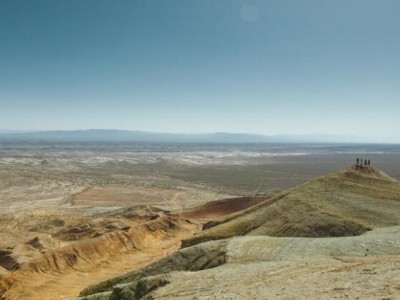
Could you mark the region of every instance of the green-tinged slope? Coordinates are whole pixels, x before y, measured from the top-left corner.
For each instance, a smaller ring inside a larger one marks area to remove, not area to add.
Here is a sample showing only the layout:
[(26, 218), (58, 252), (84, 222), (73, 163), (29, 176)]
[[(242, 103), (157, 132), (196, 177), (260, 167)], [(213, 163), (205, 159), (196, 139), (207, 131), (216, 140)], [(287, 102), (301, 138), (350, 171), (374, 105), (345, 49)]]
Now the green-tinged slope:
[[(79, 300), (175, 299), (237, 299), (258, 298), (281, 299), (277, 296), (280, 292), (286, 298), (307, 299), (320, 299), (322, 292), (326, 299), (337, 298), (345, 298), (349, 290), (353, 293), (351, 298), (365, 298), (372, 293), (389, 296), (399, 292), (395, 277), (400, 273), (398, 269), (400, 244), (400, 226), (383, 229), (374, 230), (364, 235), (353, 237), (325, 238), (302, 238), (255, 236), (245, 236), (203, 243), (180, 250), (171, 255), (138, 270), (88, 288), (81, 292)], [(388, 283), (396, 288), (392, 291), (382, 290)], [(349, 280), (353, 283), (350, 289), (344, 289)], [(305, 290), (300, 287), (307, 286)]]
[(240, 235), (259, 235), (297, 237), (311, 237), (350, 236), (359, 235), (373, 228), (392, 226), (400, 224), (400, 183), (384, 173), (374, 168), (361, 168), (352, 167), (347, 169), (321, 177), (285, 192), (248, 209), (211, 223), (205, 226), (205, 230), (194, 237), (183, 242), (184, 247), (206, 241), (220, 239)]

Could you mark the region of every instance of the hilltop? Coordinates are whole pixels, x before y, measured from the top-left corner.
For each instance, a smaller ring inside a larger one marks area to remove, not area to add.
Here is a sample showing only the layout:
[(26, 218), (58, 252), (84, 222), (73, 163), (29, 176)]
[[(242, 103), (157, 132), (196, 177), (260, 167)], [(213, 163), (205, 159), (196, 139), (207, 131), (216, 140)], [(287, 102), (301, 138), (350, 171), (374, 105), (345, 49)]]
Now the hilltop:
[(292, 189), (281, 193), (255, 206), (243, 211), (209, 223), (205, 225), (205, 230), (194, 237), (183, 242), (184, 246), (192, 245), (200, 242), (230, 237), (240, 235), (265, 235), (279, 237), (316, 237), (349, 236), (359, 235), (371, 229), (396, 225), (400, 225), (400, 183), (383, 172), (372, 167), (359, 169), (352, 167), (315, 179)]

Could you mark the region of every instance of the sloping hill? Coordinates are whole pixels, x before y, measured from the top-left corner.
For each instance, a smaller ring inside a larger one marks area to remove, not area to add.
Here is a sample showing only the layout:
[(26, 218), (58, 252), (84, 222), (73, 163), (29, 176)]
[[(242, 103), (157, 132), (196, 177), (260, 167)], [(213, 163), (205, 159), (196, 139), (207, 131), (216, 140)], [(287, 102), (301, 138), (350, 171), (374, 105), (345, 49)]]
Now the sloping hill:
[(87, 288), (81, 294), (81, 300), (108, 299), (159, 299), (228, 298), (232, 299), (257, 298), (285, 299), (290, 298), (302, 299), (341, 298), (394, 298), (400, 288), (397, 278), (400, 274), (399, 240), (400, 226), (400, 183), (377, 169), (352, 167), (347, 169), (319, 178), (265, 200), (257, 205), (206, 224), (203, 231), (193, 238), (184, 241), (186, 247), (171, 255), (140, 269)]
[(374, 168), (358, 168), (353, 167), (319, 178), (282, 193), (246, 210), (205, 225), (205, 230), (190, 239), (183, 241), (184, 247), (206, 241), (220, 239), (240, 235), (264, 235), (280, 237), (311, 237), (352, 236), (359, 235), (373, 228), (392, 226), (400, 224), (400, 183), (384, 173)]
[(354, 237), (324, 238), (282, 238), (262, 236), (245, 236), (203, 243), (177, 251), (173, 254), (136, 271), (103, 282), (82, 291), (80, 300), (131, 299), (262, 299), (330, 299), (334, 298), (369, 299), (394, 299), (400, 286), (396, 276), (400, 275), (399, 262), (400, 238), (400, 226), (390, 228), (374, 230), (365, 235)]

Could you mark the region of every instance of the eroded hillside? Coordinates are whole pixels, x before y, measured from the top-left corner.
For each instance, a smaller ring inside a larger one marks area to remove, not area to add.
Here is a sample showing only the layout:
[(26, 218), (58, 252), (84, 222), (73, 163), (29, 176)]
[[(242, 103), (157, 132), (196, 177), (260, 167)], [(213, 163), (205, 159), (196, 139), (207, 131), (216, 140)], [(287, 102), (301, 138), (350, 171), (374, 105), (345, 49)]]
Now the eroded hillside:
[[(94, 216), (72, 219), (45, 219), (41, 222), (36, 222), (36, 231), (40, 229), (49, 232), (17, 245), (0, 249), (0, 294), (7, 299), (57, 299), (68, 296), (76, 296), (80, 290), (89, 285), (142, 267), (179, 249), (181, 245), (181, 240), (190, 236), (201, 229), (201, 223), (207, 220), (212, 220), (215, 216), (237, 211), (263, 201), (266, 197), (245, 197), (217, 201), (182, 211), (168, 212), (156, 207), (145, 205), (115, 209), (109, 212), (101, 213)], [(225, 213), (223, 208), (229, 206)]]
[(257, 299), (263, 298), (284, 299), (324, 299), (341, 298), (364, 299), (394, 299), (399, 295), (400, 287), (400, 183), (377, 169), (352, 167), (347, 169), (319, 178), (287, 191), (271, 197), (254, 206), (210, 222), (194, 237), (184, 241), (184, 248), (143, 268), (89, 287), (81, 292), (79, 300), (132, 299)]
[(363, 299), (395, 299), (400, 289), (400, 241), (400, 226), (385, 229), (375, 230), (357, 237), (319, 238), (288, 238), (260, 236), (247, 236), (207, 242), (185, 248), (140, 270), (112, 279), (86, 289), (82, 292), (79, 300), (132, 299), (263, 299), (325, 299), (340, 298)]
[(240, 235), (258, 235), (299, 237), (356, 236), (374, 228), (400, 225), (400, 183), (383, 172), (373, 168), (358, 169), (352, 167), (326, 176), (320, 177), (288, 191), (283, 192), (251, 208), (210, 223), (206, 224), (205, 230), (183, 243), (186, 246), (209, 240), (213, 240)]

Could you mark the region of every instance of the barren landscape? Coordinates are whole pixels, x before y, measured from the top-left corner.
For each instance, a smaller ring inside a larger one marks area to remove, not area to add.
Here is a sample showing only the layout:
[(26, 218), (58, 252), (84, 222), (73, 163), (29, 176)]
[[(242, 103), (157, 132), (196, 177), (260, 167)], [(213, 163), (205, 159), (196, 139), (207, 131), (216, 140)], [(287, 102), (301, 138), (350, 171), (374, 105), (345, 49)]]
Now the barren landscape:
[(213, 300), (227, 299), (316, 300), (327, 299), (400, 300), (400, 38), (400, 1), (352, 0), (284, 0), (135, 0), (0, 0), (0, 300)]
[[(355, 298), (364, 299), (395, 299), (400, 292), (399, 269), (400, 183), (400, 150), (398, 146), (384, 145), (169, 145), (113, 145), (1, 143), (0, 151), (0, 296), (5, 299), (74, 299), (80, 294), (82, 299), (155, 299), (159, 298), (214, 299), (272, 298), (287, 299)], [(360, 170), (353, 167), (356, 156), (370, 158), (374, 166)]]

